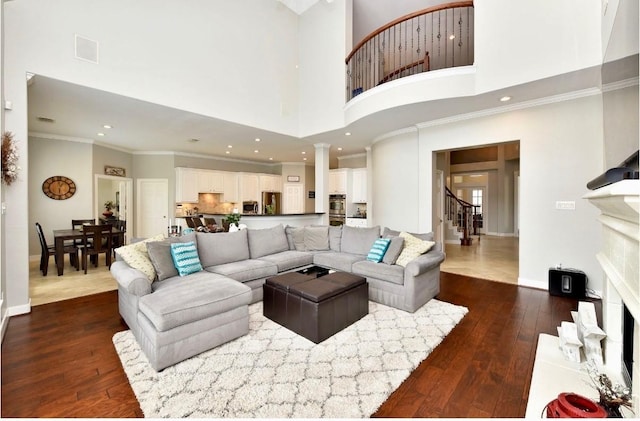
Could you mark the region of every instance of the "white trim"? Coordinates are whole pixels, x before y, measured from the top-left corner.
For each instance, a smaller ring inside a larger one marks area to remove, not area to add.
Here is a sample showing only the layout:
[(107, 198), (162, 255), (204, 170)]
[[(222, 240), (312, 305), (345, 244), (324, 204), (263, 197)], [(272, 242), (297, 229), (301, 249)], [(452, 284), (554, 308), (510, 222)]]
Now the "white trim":
[(515, 233), (502, 233), (492, 232), (488, 232), (484, 235), (490, 236), (505, 237), (516, 237)]
[(416, 127), (419, 129), (442, 125), (483, 117), (524, 109), (566, 101), (587, 97), (595, 95), (601, 94), (601, 90), (597, 88), (589, 88), (581, 90), (557, 95), (509, 105), (473, 112), (416, 124)]
[(602, 92), (609, 92), (614, 90), (623, 89), (629, 87), (637, 86), (639, 83), (639, 77), (635, 77), (633, 78), (627, 79), (611, 83), (606, 84), (602, 86)]
[(416, 126), (410, 126), (404, 128), (393, 131), (379, 136), (373, 139), (372, 144), (374, 144), (380, 141), (395, 137), (402, 134), (417, 133), (418, 133), (418, 127)]
[(40, 132), (31, 132), (27, 132), (29, 137), (34, 137), (44, 139), (61, 140), (75, 142), (92, 144), (96, 141), (94, 139), (61, 135), (58, 135)]
[(7, 318), (13, 316), (19, 315), (26, 314), (30, 313), (31, 309), (31, 300), (30, 298), (28, 304), (26, 304), (18, 306), (8, 307), (6, 313)]
[(538, 289), (544, 290), (548, 290), (548, 282), (544, 282), (535, 280), (531, 280), (520, 277), (518, 277), (518, 286), (528, 287)]
[(366, 158), (366, 153), (356, 153), (358, 154), (346, 155), (337, 157), (338, 161), (342, 160), (343, 159), (350, 159), (364, 157)]
[[(9, 318), (7, 309), (5, 310), (1, 316), (0, 329), (0, 343), (1, 343), (4, 337), (8, 323)], [(4, 302), (4, 300), (0, 300), (0, 309), (3, 308)]]

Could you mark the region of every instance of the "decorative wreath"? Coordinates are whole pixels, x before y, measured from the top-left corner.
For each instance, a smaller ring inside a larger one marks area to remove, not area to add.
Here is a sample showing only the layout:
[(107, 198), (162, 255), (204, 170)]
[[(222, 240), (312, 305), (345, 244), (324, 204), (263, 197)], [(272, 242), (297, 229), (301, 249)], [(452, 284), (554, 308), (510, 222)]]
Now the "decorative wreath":
[(2, 181), (7, 185), (9, 185), (17, 179), (20, 168), (17, 163), (19, 157), (15, 143), (13, 141), (13, 134), (10, 132), (4, 132), (2, 136), (1, 158), (2, 170)]

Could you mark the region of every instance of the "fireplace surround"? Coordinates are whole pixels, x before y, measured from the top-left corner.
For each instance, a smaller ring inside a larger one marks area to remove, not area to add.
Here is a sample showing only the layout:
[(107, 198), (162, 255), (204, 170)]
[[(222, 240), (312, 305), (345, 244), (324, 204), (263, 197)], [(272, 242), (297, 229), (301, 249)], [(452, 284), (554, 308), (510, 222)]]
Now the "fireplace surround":
[[(604, 272), (603, 302), (603, 330), (608, 334), (603, 343), (606, 370), (623, 379), (628, 372), (632, 373), (631, 385), (633, 396), (633, 412), (640, 415), (639, 393), (640, 389), (640, 308), (640, 282), (639, 257), (640, 223), (639, 225), (640, 180), (623, 180), (588, 193), (584, 198), (602, 211), (598, 219), (603, 228), (602, 247), (596, 257)], [(631, 357), (627, 364), (632, 369), (625, 368), (622, 355), (629, 357), (629, 353)], [(635, 338), (629, 346), (629, 334)], [(625, 329), (627, 337), (626, 353), (625, 350)], [(628, 314), (625, 321), (625, 307)]]

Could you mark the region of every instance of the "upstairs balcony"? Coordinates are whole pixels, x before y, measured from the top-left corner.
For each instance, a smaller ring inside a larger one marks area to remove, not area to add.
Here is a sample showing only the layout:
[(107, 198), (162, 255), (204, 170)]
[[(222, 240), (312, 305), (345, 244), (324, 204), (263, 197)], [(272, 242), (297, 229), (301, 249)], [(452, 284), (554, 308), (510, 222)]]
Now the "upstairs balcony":
[(472, 65), (474, 61), (474, 14), (473, 1), (461, 1), (439, 5), (421, 10), (399, 18), (377, 29), (360, 42), (352, 51), (346, 59), (346, 102), (372, 88), (391, 81), (424, 72), (446, 68)]

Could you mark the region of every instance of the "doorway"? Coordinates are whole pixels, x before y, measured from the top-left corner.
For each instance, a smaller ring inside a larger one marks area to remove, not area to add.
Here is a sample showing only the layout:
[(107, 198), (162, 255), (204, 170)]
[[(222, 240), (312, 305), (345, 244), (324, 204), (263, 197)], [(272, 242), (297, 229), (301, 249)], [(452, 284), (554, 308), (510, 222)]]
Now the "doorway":
[(137, 179), (136, 224), (135, 236), (141, 238), (148, 238), (161, 233), (167, 234), (169, 225), (168, 188), (168, 179)]
[(126, 225), (125, 240), (126, 245), (128, 242), (128, 232), (133, 232), (133, 207), (131, 206), (133, 193), (133, 180), (129, 178), (96, 174), (95, 176), (94, 197), (94, 214), (98, 220), (104, 210), (104, 202), (109, 201), (115, 202), (114, 217), (118, 220), (125, 221)]

